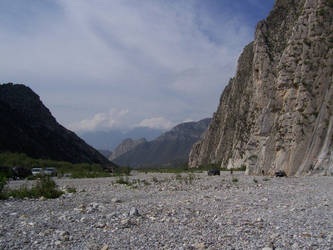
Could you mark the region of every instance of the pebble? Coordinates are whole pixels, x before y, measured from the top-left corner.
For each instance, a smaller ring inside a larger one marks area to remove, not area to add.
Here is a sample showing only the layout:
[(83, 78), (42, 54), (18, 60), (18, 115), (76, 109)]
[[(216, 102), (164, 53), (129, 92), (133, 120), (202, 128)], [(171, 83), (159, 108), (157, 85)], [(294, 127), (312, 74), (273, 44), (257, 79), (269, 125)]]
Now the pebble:
[[(59, 186), (75, 186), (77, 190), (86, 190), (86, 192), (73, 193), (71, 197), (65, 196), (54, 200), (48, 199), (44, 202), (34, 199), (0, 201), (0, 249), (101, 249), (105, 250), (112, 249), (266, 249), (331, 249), (333, 236), (333, 215), (330, 209), (333, 205), (333, 178), (329, 177), (275, 178), (265, 182), (262, 177), (255, 177), (260, 187), (253, 184), (253, 177), (237, 173), (232, 174), (240, 181), (235, 185), (231, 183), (230, 175), (222, 173), (220, 177), (209, 177), (205, 174), (195, 173), (195, 180), (191, 184), (175, 179), (176, 174), (134, 173), (130, 178), (145, 180), (151, 183), (150, 185), (140, 185), (134, 190), (125, 185), (109, 185), (118, 178), (78, 179), (56, 179)], [(159, 182), (152, 182), (154, 176)], [(20, 180), (12, 183), (18, 185)]]
[(140, 216), (140, 215), (137, 208), (133, 207), (132, 207), (129, 212), (129, 216), (131, 217), (136, 216)]

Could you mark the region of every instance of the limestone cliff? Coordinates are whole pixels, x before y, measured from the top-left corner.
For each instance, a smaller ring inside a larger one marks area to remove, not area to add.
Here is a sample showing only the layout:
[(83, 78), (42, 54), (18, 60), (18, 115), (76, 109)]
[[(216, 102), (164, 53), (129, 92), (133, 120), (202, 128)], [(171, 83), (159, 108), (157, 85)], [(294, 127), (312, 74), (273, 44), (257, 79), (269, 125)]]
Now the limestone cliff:
[(333, 2), (329, 0), (276, 0), (272, 11), (266, 19), (258, 23), (255, 34), (255, 41), (246, 46), (239, 59), (236, 75), (229, 83), (222, 94), (218, 108), (203, 139), (194, 145), (190, 153), (189, 162), (190, 168), (210, 163), (221, 163), (221, 167), (236, 168), (246, 165), (248, 174), (261, 174), (270, 175), (279, 170), (285, 170), (288, 175), (304, 175), (310, 173), (333, 173), (333, 81), (332, 77), (333, 67)]

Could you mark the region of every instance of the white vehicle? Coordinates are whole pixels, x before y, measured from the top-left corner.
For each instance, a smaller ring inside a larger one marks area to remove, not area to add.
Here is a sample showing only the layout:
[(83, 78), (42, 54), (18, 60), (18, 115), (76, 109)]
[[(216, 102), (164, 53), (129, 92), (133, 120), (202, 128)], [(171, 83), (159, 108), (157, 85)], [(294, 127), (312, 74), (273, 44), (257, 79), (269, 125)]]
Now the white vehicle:
[(38, 175), (42, 175), (43, 173), (43, 169), (41, 168), (32, 168), (32, 170), (31, 170), (33, 175), (35, 176)]
[(47, 168), (43, 171), (45, 175), (52, 176), (57, 176), (57, 170), (54, 168)]

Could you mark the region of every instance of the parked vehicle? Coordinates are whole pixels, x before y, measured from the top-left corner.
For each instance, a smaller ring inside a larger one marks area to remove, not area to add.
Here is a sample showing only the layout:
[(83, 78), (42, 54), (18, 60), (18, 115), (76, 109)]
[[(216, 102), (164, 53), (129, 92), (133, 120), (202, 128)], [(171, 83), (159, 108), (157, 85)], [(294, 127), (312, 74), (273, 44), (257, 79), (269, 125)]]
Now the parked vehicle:
[(32, 175), (32, 171), (30, 169), (23, 167), (14, 167), (13, 170), (14, 174), (14, 178), (17, 179), (24, 179), (29, 176)]
[(221, 175), (220, 174), (220, 170), (218, 169), (212, 169), (207, 172), (209, 176)]
[(31, 172), (32, 170), (32, 175), (36, 176), (37, 175), (43, 175), (43, 169), (41, 168), (32, 168)]
[(47, 168), (44, 170), (44, 174), (50, 176), (57, 176), (57, 172), (56, 168)]

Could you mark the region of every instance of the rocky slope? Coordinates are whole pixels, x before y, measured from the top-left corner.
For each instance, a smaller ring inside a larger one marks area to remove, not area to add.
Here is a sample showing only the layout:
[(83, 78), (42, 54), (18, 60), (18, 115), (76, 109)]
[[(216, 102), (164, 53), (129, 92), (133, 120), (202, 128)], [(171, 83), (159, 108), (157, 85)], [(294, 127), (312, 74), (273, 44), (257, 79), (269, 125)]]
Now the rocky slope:
[(189, 152), (193, 144), (199, 140), (207, 128), (210, 121), (210, 118), (195, 122), (189, 122), (180, 124), (169, 131), (163, 134), (154, 140), (149, 142), (145, 142), (138, 145), (131, 150), (114, 159), (114, 162), (122, 166), (129, 166), (137, 168), (140, 167), (153, 167), (168, 166), (184, 164), (187, 162)]
[(49, 110), (44, 106), (39, 97), (29, 88), (23, 85), (15, 84), (0, 84), (0, 115), (1, 119), (0, 128), (0, 151), (8, 151), (21, 153), (25, 153), (31, 157), (65, 161), (76, 163), (84, 162), (91, 163), (102, 163), (111, 164), (107, 159), (94, 149), (87, 144), (72, 132), (61, 126), (51, 114)]
[(219, 107), (213, 118), (205, 137), (192, 148), (188, 164), (192, 167), (209, 163), (221, 163), (221, 167), (236, 168), (246, 165), (248, 174), (272, 174), (278, 170), (285, 170), (288, 175), (304, 175), (310, 173), (320, 173), (327, 174), (333, 172), (333, 84), (332, 80), (333, 64), (333, 2), (328, 0), (276, 0), (274, 8), (266, 19), (258, 23), (255, 34), (255, 41), (246, 46), (239, 59), (236, 76), (231, 80), (221, 96)]
[(125, 153), (131, 150), (140, 144), (147, 142), (145, 138), (142, 138), (137, 140), (133, 140), (129, 138), (128, 138), (124, 140), (115, 148), (115, 150), (114, 151), (109, 158), (109, 160), (113, 160), (119, 157)]

